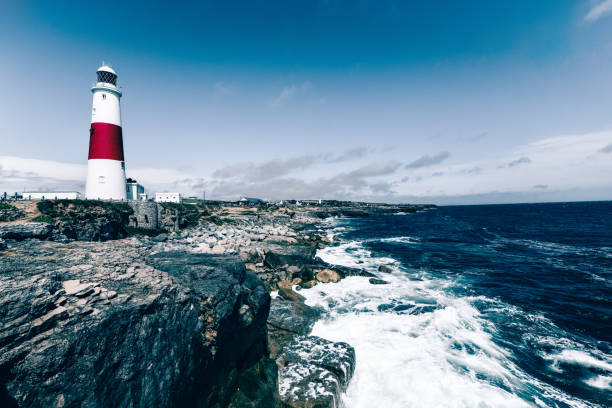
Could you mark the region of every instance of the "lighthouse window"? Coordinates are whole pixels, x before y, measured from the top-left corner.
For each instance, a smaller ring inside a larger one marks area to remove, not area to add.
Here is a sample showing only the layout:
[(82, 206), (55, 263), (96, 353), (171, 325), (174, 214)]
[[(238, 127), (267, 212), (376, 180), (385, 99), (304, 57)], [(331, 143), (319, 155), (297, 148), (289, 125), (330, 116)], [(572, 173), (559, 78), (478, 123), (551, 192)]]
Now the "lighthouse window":
[(117, 77), (116, 75), (110, 72), (104, 71), (98, 71), (97, 74), (98, 82), (102, 82), (109, 83), (115, 85), (116, 85), (116, 81)]
[(106, 99), (106, 94), (102, 94), (102, 99)]

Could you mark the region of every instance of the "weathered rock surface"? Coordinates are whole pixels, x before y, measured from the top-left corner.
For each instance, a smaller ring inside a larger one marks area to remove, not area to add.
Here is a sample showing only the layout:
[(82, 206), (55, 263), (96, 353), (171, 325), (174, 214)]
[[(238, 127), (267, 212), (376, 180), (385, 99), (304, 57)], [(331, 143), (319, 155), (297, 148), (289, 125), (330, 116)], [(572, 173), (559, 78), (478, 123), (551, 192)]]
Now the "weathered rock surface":
[(355, 353), (353, 348), (345, 342), (333, 342), (314, 336), (297, 336), (283, 348), (283, 352), (277, 361), (281, 367), (279, 374), (279, 390), (281, 398), (288, 405), (295, 408), (318, 407), (338, 407), (340, 399), (340, 393), (345, 390), (353, 374), (355, 366)]
[(25, 212), (11, 205), (0, 202), (0, 222), (4, 222), (13, 221), (21, 218), (25, 216)]
[(381, 285), (388, 284), (388, 282), (382, 279), (372, 277), (372, 278), (369, 279), (369, 283), (375, 285)]
[(26, 239), (37, 239), (44, 240), (49, 239), (53, 230), (53, 226), (45, 223), (40, 223), (34, 222), (32, 223), (16, 224), (0, 226), (0, 239), (22, 241)]
[(48, 407), (77, 406), (100, 407), (157, 407), (180, 406), (220, 407), (231, 406), (277, 406), (276, 387), (276, 368), (267, 355), (266, 322), (270, 299), (261, 281), (234, 258), (171, 252), (149, 256), (148, 248), (135, 239), (98, 243), (10, 242), (0, 259), (0, 406)]
[(387, 273), (391, 273), (392, 271), (393, 270), (389, 267), (385, 265), (381, 265), (378, 267), (378, 271), (380, 272)]
[(340, 276), (337, 272), (327, 268), (320, 271), (316, 274), (316, 280), (323, 283), (335, 283), (339, 281), (340, 280)]
[(314, 324), (320, 315), (319, 311), (304, 304), (279, 298), (272, 299), (270, 315), (268, 319), (268, 328), (271, 357), (276, 359), (279, 369), (279, 390), (282, 401), (290, 407), (337, 407), (341, 392), (345, 390), (354, 371), (355, 355), (353, 348), (345, 343), (336, 343), (314, 336), (308, 336)]
[(320, 311), (312, 308), (300, 302), (295, 302), (277, 297), (271, 301), (270, 313), (268, 319), (268, 331), (270, 351), (270, 356), (276, 359), (281, 354), (282, 348), (298, 335), (305, 335), (309, 334), (312, 327), (320, 315)]

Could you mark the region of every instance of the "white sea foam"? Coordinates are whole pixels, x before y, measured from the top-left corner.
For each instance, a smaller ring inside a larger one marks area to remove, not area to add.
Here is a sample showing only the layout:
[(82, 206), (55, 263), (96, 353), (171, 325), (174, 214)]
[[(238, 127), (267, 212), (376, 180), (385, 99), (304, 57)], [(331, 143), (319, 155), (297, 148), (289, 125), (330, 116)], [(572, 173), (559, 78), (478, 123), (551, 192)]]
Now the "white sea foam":
[(386, 238), (380, 239), (380, 242), (394, 243), (407, 244), (414, 244), (419, 242), (421, 241), (417, 238), (408, 236), (399, 236), (401, 237), (396, 237)]
[[(394, 272), (383, 276), (389, 285), (371, 285), (366, 277), (349, 277), (336, 284), (321, 284), (300, 293), (306, 297), (307, 304), (320, 307), (327, 311), (326, 317), (316, 323), (312, 334), (332, 340), (349, 342), (355, 349), (357, 358), (355, 374), (343, 398), (344, 406), (354, 408), (379, 406), (390, 407), (498, 407), (547, 406), (551, 400), (578, 407), (587, 405), (529, 376), (513, 364), (508, 351), (495, 344), (492, 338), (495, 328), (472, 304), (477, 298), (460, 298), (449, 295), (447, 289), (451, 282), (432, 278), (426, 271), (408, 271), (394, 268)], [(326, 262), (365, 269), (374, 273), (380, 264), (398, 263), (390, 258), (375, 258), (357, 242), (350, 242), (320, 250), (317, 254)]]
[(606, 390), (612, 390), (612, 376), (597, 375), (585, 381), (586, 384), (592, 387), (601, 389)]
[(595, 357), (585, 351), (579, 350), (564, 350), (557, 354), (544, 356), (545, 359), (550, 360), (555, 368), (559, 369), (559, 363), (563, 362), (564, 363), (580, 365), (584, 367), (590, 367), (612, 372), (612, 363)]

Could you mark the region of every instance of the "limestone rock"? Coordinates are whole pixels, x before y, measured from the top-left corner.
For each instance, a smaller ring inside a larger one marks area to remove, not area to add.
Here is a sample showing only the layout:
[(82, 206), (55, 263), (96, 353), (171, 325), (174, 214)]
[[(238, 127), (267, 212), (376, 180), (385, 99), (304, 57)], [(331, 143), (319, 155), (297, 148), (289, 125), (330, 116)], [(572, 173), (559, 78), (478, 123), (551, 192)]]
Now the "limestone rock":
[(110, 241), (103, 243), (72, 242), (66, 244), (44, 241), (26, 240), (11, 244), (11, 252), (0, 256), (0, 395), (0, 406), (46, 407), (67, 406), (107, 407), (121, 406), (144, 407), (203, 406), (219, 408), (249, 400), (251, 406), (278, 407), (275, 364), (268, 357), (266, 327), (270, 298), (261, 282), (235, 258), (170, 251), (151, 255), (147, 247), (137, 240)]
[(355, 353), (353, 348), (346, 343), (340, 342), (336, 343), (314, 336), (297, 336), (288, 344), (284, 347), (281, 355), (278, 360), (281, 367), (279, 374), (279, 390), (282, 401), (291, 407), (328, 407), (332, 408), (337, 407), (340, 399), (340, 393), (345, 390), (353, 374), (355, 366)]
[(340, 276), (336, 271), (329, 269), (324, 269), (322, 270), (316, 274), (316, 280), (323, 283), (335, 283), (339, 281), (340, 280)]
[(30, 223), (7, 225), (0, 226), (0, 239), (9, 239), (18, 241), (22, 241), (26, 239), (36, 239), (45, 240), (49, 238), (53, 229), (52, 225), (44, 223)]

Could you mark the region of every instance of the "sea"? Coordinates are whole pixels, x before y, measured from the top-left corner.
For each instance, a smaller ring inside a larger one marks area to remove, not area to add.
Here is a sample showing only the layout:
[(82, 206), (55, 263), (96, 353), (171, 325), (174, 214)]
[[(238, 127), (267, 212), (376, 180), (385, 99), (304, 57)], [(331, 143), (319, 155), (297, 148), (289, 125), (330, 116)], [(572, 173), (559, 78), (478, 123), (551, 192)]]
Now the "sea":
[[(343, 407), (611, 407), (612, 400), (612, 202), (580, 202), (574, 203), (450, 206), (409, 214), (327, 219), (322, 231), (331, 238), (337, 235), (338, 243), (318, 251), (318, 256), (329, 263), (365, 269), (388, 283), (375, 285), (366, 277), (349, 277), (336, 284), (321, 284), (302, 292), (308, 305), (324, 310), (323, 318), (316, 323), (312, 334), (334, 341), (343, 341), (352, 345), (357, 353), (355, 374), (342, 398)], [(391, 273), (377, 271), (381, 265), (389, 266)]]

